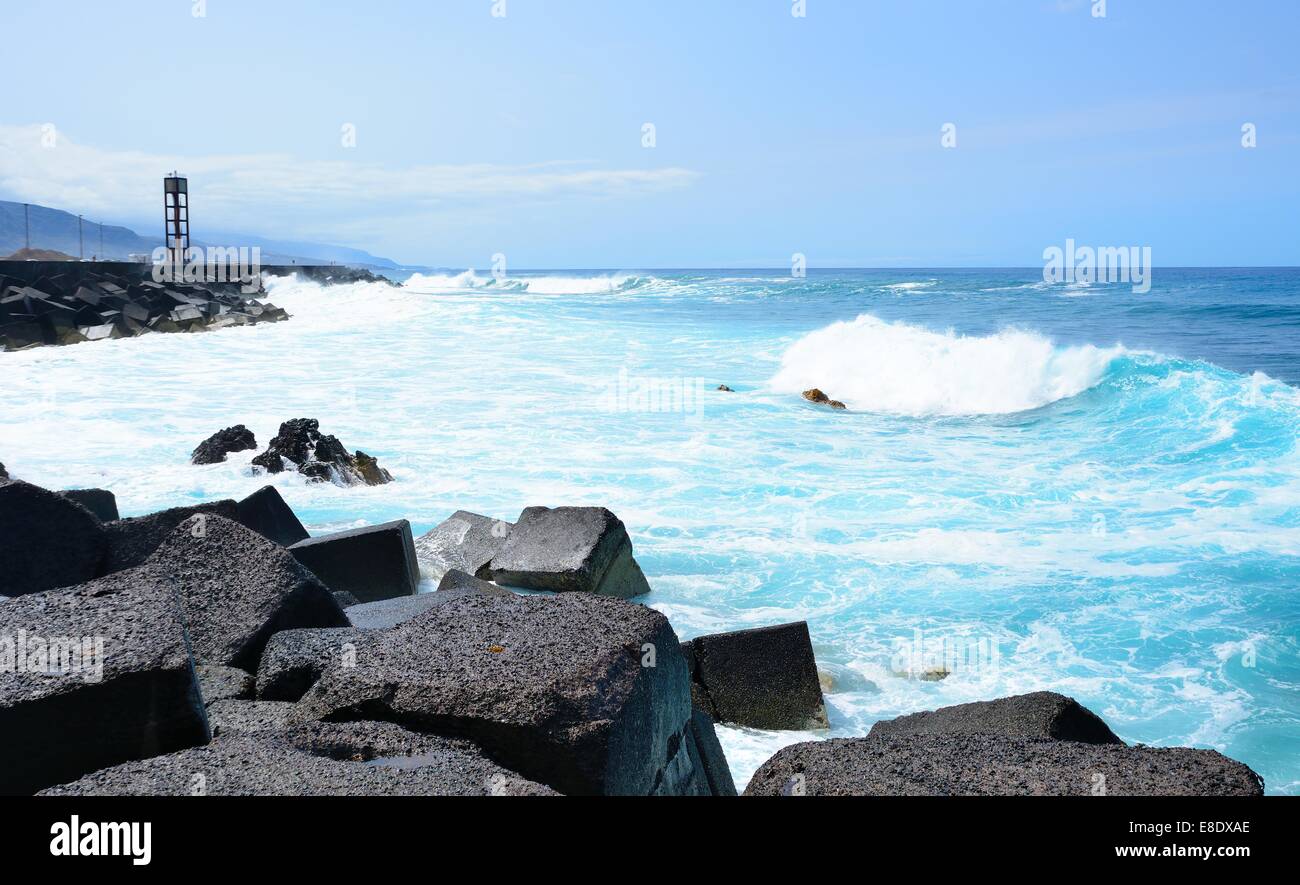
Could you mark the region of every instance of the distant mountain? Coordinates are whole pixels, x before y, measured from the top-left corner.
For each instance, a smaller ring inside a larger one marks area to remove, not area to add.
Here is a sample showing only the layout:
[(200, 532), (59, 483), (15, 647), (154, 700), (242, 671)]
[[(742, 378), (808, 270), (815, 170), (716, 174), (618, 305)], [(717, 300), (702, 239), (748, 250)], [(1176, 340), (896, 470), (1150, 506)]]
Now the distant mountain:
[[(79, 244), (78, 220), (75, 214), (33, 204), (29, 206), (31, 248), (58, 251), (76, 257), (82, 256), (126, 260), (130, 253), (148, 253), (162, 242), (161, 237), (146, 238), (125, 227), (104, 224), (102, 229), (103, 243), (102, 256), (100, 245), (100, 225), (88, 222), (82, 225), (83, 242)], [(0, 200), (0, 256), (8, 255), (25, 247), (24, 204)]]
[[(163, 244), (162, 235), (143, 236), (126, 227), (103, 224), (101, 253), (101, 225), (89, 221), (83, 222), (81, 242), (78, 236), (78, 220), (75, 214), (34, 204), (29, 207), (31, 248), (58, 251), (76, 257), (127, 260), (131, 254), (148, 254)], [(208, 232), (206, 238), (194, 237), (194, 246), (208, 245), (261, 247), (263, 264), (291, 264), (337, 263), (380, 269), (397, 268), (396, 262), (358, 249), (317, 243), (274, 240), (252, 235)], [(24, 219), (24, 203), (0, 200), (0, 258), (25, 248)]]

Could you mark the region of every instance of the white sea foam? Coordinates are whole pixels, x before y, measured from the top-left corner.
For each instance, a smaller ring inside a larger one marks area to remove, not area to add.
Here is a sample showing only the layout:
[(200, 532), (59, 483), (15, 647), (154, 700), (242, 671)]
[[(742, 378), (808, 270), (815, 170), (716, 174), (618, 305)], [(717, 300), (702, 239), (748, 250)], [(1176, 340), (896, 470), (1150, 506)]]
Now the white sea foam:
[(904, 323), (889, 323), (867, 314), (849, 322), (838, 322), (807, 335), (786, 349), (781, 369), (769, 384), (775, 392), (794, 393), (817, 386), (857, 410), (915, 416), (1003, 414), (1033, 409), (1078, 394), (1099, 383), (1112, 359), (1124, 353), (1121, 347), (1100, 348), (1094, 346), (1060, 347), (1036, 332), (1010, 329), (985, 337), (940, 333)]
[(930, 280), (928, 281), (913, 281), (887, 284), (882, 287), (886, 289), (895, 292), (906, 292), (927, 289), (937, 285), (937, 280)]
[(588, 276), (525, 276), (521, 277), (480, 275), (472, 268), (458, 274), (415, 274), (404, 283), (404, 287), (412, 291), (433, 293), (446, 291), (491, 290), (522, 292), (545, 295), (574, 295), (612, 293), (636, 287), (649, 280), (630, 274), (615, 274)]

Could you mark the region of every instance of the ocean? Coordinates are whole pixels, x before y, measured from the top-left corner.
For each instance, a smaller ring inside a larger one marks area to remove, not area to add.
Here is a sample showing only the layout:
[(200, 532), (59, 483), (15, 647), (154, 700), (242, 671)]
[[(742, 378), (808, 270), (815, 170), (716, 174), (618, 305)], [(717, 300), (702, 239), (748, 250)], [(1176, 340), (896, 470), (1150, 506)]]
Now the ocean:
[[(668, 615), (680, 636), (807, 619), (828, 690), (829, 733), (775, 733), (728, 727), (718, 729), (739, 784), (785, 742), (864, 734), (876, 720), (939, 706), (1049, 688), (1078, 698), (1128, 742), (1215, 748), (1256, 768), (1272, 793), (1300, 793), (1300, 274), (1300, 269), (1155, 269), (1149, 294), (1125, 285), (1045, 284), (1040, 270), (812, 270), (803, 278), (775, 271), (414, 275), (402, 287), (271, 282), (270, 299), (293, 315), (286, 323), (192, 335), (164, 335), (0, 354), (0, 457), (13, 475), (52, 487), (110, 487), (126, 516), (276, 485), (314, 534), (405, 516), (420, 534), (461, 508), (511, 520), (527, 505), (606, 505), (626, 521), (653, 592), (643, 600)], [(397, 481), (374, 489), (308, 485), (299, 476), (252, 477), (245, 456), (205, 468), (187, 464), (191, 449), (217, 429), (243, 422), (264, 447), (283, 419), (313, 416), (348, 446), (375, 455)], [(842, 412), (801, 399), (810, 386), (846, 403)]]

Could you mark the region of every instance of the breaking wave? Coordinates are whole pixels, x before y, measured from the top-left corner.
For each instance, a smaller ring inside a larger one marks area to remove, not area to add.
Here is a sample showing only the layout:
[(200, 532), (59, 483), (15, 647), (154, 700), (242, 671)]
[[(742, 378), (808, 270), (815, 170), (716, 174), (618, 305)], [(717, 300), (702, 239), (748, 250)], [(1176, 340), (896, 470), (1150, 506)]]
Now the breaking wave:
[(1125, 352), (1122, 347), (1099, 348), (1091, 345), (1062, 347), (1036, 332), (1012, 329), (982, 337), (937, 332), (900, 322), (889, 323), (867, 314), (849, 322), (838, 322), (808, 334), (785, 350), (781, 369), (769, 384), (775, 392), (790, 393), (818, 386), (853, 409), (918, 417), (1013, 413), (1033, 409), (1080, 393), (1099, 383), (1113, 360)]

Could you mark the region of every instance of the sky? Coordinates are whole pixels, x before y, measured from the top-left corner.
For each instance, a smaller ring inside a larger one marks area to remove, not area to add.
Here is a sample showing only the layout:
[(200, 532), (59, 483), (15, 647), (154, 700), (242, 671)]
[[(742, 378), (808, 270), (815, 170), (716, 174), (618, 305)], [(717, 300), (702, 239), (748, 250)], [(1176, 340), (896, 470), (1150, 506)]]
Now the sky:
[[(1300, 3), (1295, 0), (600, 0), (151, 0), (0, 3), (5, 32), (32, 38), (5, 40), (6, 99), (0, 107), (0, 197), (48, 205), (149, 232), (160, 226), (161, 176), (175, 168), (189, 174), (193, 236), (219, 231), (348, 245), (411, 264), (486, 269), (499, 253), (511, 268), (788, 267), (797, 252), (815, 267), (1039, 266), (1051, 245), (1150, 246), (1156, 266), (1300, 265)], [(1242, 145), (1248, 123), (1256, 146)]]

